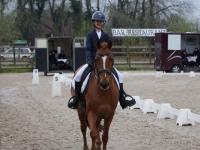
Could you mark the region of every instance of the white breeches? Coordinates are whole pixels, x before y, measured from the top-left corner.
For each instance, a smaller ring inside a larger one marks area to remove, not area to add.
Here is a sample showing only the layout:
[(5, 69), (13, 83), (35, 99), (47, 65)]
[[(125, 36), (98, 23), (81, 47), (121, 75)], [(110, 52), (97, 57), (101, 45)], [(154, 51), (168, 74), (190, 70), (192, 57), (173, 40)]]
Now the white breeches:
[(124, 77), (122, 73), (120, 73), (114, 66), (114, 68), (116, 71), (118, 75), (119, 79), (119, 83), (123, 83), (123, 81)]
[(88, 64), (83, 65), (78, 71), (77, 70), (75, 77), (74, 75), (74, 79), (76, 82), (80, 82), (81, 80), (82, 75), (84, 71), (88, 66)]
[[(80, 82), (81, 80), (82, 75), (84, 71), (88, 66), (88, 64), (83, 65), (78, 71), (77, 70), (75, 77), (74, 75), (74, 79), (76, 82)], [(123, 83), (123, 74), (121, 73), (114, 67), (114, 69), (115, 69), (117, 73), (119, 78), (119, 82), (122, 83)]]

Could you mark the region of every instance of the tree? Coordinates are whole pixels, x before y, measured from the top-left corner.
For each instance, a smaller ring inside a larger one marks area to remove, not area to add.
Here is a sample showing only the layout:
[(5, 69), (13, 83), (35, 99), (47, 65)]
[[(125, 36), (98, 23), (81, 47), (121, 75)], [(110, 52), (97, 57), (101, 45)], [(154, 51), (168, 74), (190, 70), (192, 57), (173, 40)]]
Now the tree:
[(54, 0), (48, 0), (49, 4), (49, 8), (51, 16), (51, 17), (53, 24), (53, 31), (52, 31), (54, 34), (61, 35), (62, 31), (64, 30), (66, 22), (65, 24), (66, 21), (67, 23), (67, 17), (68, 11), (66, 11), (66, 0), (62, 0), (56, 3), (56, 1)]
[(82, 2), (78, 0), (70, 0), (70, 11), (71, 9), (70, 13), (70, 17), (72, 21), (72, 24), (74, 28), (73, 27), (74, 34), (75, 32), (76, 36), (81, 29), (83, 17), (82, 12)]
[(34, 11), (37, 13), (37, 18), (39, 22), (40, 20), (45, 7), (45, 5), (47, 1), (48, 0), (35, 0), (35, 4), (37, 7), (38, 8)]
[(9, 16), (9, 15), (4, 16), (6, 17), (0, 18), (0, 44), (3, 45), (1, 44), (6, 44), (10, 43), (14, 40), (15, 40), (21, 36), (17, 29), (15, 25), (14, 19), (12, 15)]
[(120, 26), (127, 27), (134, 27), (138, 28), (151, 27), (153, 28), (158, 27), (162, 27), (166, 25), (164, 24), (171, 14), (177, 14), (181, 15), (182, 14), (189, 9), (186, 8), (191, 5), (187, 2), (183, 1), (165, 0), (134, 0), (136, 1), (128, 0), (118, 0), (118, 3), (116, 7), (115, 4), (110, 1), (110, 5), (109, 9), (110, 13), (109, 14), (110, 20), (112, 25), (116, 27), (122, 27)]
[[(0, 39), (8, 41), (7, 39), (15, 37), (22, 38), (32, 42), (33, 43), (35, 36), (41, 37), (51, 33), (55, 35), (62, 35), (85, 36), (91, 26), (91, 18), (92, 14), (95, 9), (91, 6), (91, 0), (0, 0), (0, 27), (1, 37)], [(184, 1), (164, 0), (118, 0), (116, 1), (108, 0), (109, 4), (108, 5), (105, 1), (100, 3), (106, 6), (103, 10), (108, 18), (105, 28), (109, 31), (111, 31), (110, 28), (168, 28), (169, 30), (180, 31), (199, 31), (199, 21), (192, 23), (185, 18), (184, 12), (188, 10), (191, 6), (188, 2)], [(8, 8), (9, 4), (16, 7), (11, 12), (4, 11)], [(12, 18), (12, 21), (9, 19), (6, 21), (7, 18)], [(4, 24), (8, 23), (9, 28)], [(86, 7), (83, 7), (83, 1)], [(15, 32), (17, 28), (19, 32)], [(98, 0), (94, 2), (101, 2)]]
[(0, 16), (3, 17), (5, 8), (6, 8), (8, 4), (11, 0), (0, 0)]
[(167, 27), (168, 27), (168, 31), (181, 32), (190, 32), (199, 31), (196, 28), (196, 24), (191, 22), (190, 22), (182, 17), (177, 15), (171, 15), (168, 22)]
[(86, 7), (85, 18), (86, 20), (90, 21), (90, 19), (92, 15), (92, 9), (91, 4), (91, 0), (85, 0)]

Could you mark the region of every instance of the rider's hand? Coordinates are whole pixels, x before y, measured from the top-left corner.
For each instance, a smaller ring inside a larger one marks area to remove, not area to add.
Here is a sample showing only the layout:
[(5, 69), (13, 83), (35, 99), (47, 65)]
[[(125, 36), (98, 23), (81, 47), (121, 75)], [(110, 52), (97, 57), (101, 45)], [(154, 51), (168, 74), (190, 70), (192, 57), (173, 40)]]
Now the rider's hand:
[(93, 69), (94, 67), (94, 63), (92, 62), (88, 62), (88, 66)]

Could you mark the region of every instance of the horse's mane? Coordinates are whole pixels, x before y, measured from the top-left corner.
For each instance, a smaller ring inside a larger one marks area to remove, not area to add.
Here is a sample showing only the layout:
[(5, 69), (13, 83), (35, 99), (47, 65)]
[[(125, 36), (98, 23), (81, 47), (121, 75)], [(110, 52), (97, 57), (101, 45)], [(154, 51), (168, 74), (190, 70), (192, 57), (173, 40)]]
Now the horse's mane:
[(110, 50), (98, 50), (96, 53), (96, 59), (97, 57), (106, 56), (113, 57), (112, 51)]
[(109, 39), (105, 39), (103, 40), (99, 40), (97, 43), (97, 49), (101, 49), (99, 48), (104, 49), (108, 49), (106, 48), (111, 49), (112, 47), (112, 41)]
[(97, 44), (97, 48), (96, 57), (103, 56), (107, 55), (105, 56), (111, 56), (112, 58), (112, 44), (111, 40), (106, 40), (104, 41), (99, 41)]

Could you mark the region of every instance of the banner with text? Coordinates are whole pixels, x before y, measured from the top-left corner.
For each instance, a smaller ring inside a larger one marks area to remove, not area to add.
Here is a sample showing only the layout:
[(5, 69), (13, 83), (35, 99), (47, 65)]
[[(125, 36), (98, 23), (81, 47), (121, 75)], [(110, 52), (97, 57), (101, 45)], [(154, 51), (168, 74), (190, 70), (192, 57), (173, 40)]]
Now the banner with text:
[(113, 37), (154, 37), (155, 35), (155, 33), (167, 32), (167, 30), (165, 29), (129, 29), (119, 28), (117, 29), (112, 29), (112, 33)]

